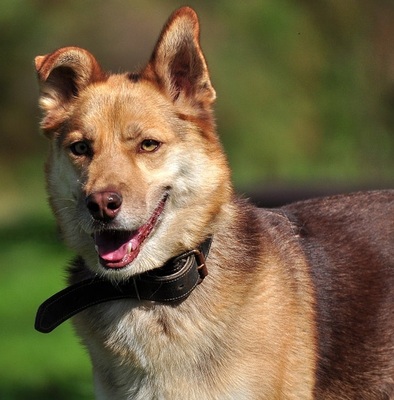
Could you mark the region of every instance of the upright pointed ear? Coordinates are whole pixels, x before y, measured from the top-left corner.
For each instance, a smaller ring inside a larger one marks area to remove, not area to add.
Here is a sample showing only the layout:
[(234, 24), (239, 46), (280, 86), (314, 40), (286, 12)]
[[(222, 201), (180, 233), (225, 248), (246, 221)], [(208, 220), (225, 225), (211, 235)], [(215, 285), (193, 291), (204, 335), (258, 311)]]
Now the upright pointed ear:
[(44, 117), (41, 123), (43, 130), (47, 133), (59, 126), (67, 117), (67, 113), (72, 102), (85, 87), (91, 83), (104, 79), (105, 75), (95, 58), (87, 51), (83, 49), (75, 47), (65, 47), (44, 56), (37, 56), (35, 59), (35, 66), (38, 74), (38, 78), (40, 86), (40, 95), (39, 104), (44, 112)]
[(156, 79), (166, 92), (174, 101), (183, 96), (196, 101), (203, 106), (211, 104), (217, 97), (210, 81), (207, 65), (199, 43), (199, 24), (197, 15), (190, 7), (183, 7), (173, 13), (167, 22), (162, 31), (146, 70), (148, 74), (153, 73)]

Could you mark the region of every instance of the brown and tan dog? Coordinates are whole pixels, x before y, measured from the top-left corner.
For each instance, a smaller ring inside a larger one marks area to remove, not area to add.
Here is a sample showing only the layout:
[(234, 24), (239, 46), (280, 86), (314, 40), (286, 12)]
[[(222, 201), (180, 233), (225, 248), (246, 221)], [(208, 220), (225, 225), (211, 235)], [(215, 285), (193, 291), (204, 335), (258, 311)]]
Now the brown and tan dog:
[(371, 192), (306, 201), (275, 210), (258, 209), (234, 195), (228, 165), (216, 132), (212, 110), (215, 94), (199, 43), (199, 26), (195, 11), (185, 7), (175, 12), (164, 27), (148, 65), (138, 73), (112, 74), (104, 72), (90, 53), (80, 48), (68, 47), (35, 59), (40, 85), (40, 105), (44, 112), (41, 128), (52, 143), (47, 167), (47, 184), (51, 204), (66, 243), (78, 254), (70, 273), (70, 286), (44, 303), (37, 313), (36, 328), (47, 333), (70, 316), (92, 359), (97, 399), (158, 399), (177, 400), (229, 399), (240, 400), (267, 399), (366, 399), (394, 399), (394, 191)]

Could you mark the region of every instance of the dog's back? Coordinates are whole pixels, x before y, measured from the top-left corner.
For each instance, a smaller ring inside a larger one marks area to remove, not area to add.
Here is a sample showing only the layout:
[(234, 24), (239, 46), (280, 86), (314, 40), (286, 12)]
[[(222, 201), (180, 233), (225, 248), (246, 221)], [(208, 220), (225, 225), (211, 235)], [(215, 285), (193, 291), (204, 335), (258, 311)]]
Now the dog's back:
[(285, 207), (285, 211), (297, 228), (301, 243), (309, 263), (315, 294), (316, 325), (318, 332), (318, 359), (316, 375), (317, 383), (316, 398), (387, 399), (394, 397), (394, 191), (383, 191), (340, 196), (298, 203)]

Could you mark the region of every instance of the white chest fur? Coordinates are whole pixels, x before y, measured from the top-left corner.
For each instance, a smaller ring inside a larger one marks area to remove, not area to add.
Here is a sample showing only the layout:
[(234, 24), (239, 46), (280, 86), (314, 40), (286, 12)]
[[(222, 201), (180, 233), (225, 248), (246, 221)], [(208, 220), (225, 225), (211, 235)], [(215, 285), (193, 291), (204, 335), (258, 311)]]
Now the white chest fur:
[(241, 374), (234, 374), (237, 368), (229, 367), (229, 347), (232, 340), (223, 323), (216, 320), (212, 312), (212, 318), (207, 318), (206, 308), (203, 312), (183, 304), (178, 306), (164, 305), (156, 305), (149, 302), (136, 304), (132, 299), (98, 306), (84, 313), (78, 324), (78, 332), (83, 338), (92, 358), (97, 398), (106, 400), (147, 399), (249, 399), (245, 383), (240, 381)]

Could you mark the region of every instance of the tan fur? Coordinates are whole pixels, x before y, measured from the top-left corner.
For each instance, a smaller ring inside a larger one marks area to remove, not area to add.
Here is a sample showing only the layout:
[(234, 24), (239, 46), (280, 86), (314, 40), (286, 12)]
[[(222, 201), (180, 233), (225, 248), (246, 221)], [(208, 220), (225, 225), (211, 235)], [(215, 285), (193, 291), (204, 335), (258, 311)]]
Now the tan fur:
[[(106, 74), (91, 54), (79, 48), (65, 48), (35, 59), (41, 90), (40, 104), (44, 112), (42, 128), (51, 141), (51, 151), (47, 166), (48, 190), (51, 204), (66, 242), (83, 260), (85, 266), (69, 278), (72, 282), (97, 274), (116, 282), (161, 266), (170, 258), (197, 246), (209, 235), (213, 235), (212, 247), (207, 260), (209, 275), (184, 302), (173, 305), (133, 300), (122, 300), (92, 307), (74, 318), (75, 328), (89, 351), (93, 365), (97, 399), (169, 399), (232, 399), (236, 400), (271, 399), (314, 399), (318, 393), (319, 338), (316, 323), (316, 288), (311, 273), (311, 264), (303, 247), (299, 226), (285, 211), (259, 210), (234, 197), (228, 165), (216, 133), (211, 107), (216, 95), (210, 81), (206, 63), (200, 48), (197, 15), (189, 8), (182, 8), (172, 15), (164, 28), (148, 65), (138, 74)], [(119, 214), (107, 224), (110, 229), (132, 231), (145, 224), (166, 192), (169, 196), (159, 222), (144, 243), (134, 261), (121, 269), (105, 268), (99, 262), (92, 235), (98, 229), (84, 202), (89, 195), (104, 191), (121, 193), (123, 201)], [(142, 143), (148, 139), (161, 144), (155, 151), (142, 151)], [(74, 154), (71, 150), (77, 142), (90, 149), (84, 154)], [(333, 398), (331, 389), (325, 393), (325, 399)]]

